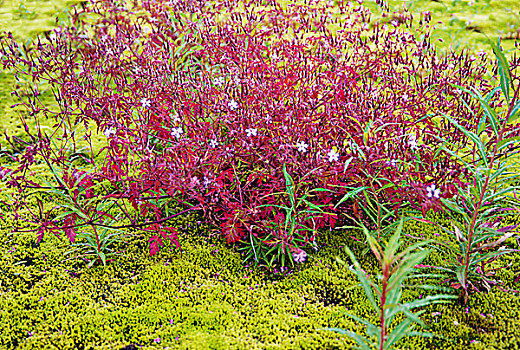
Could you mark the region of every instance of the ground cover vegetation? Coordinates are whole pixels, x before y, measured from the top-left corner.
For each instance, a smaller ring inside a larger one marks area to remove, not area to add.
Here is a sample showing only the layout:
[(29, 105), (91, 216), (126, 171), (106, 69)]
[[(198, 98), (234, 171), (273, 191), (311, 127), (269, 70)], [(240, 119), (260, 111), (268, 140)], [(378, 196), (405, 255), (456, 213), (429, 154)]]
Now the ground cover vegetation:
[(8, 234), (3, 238), (2, 319), (17, 320), (2, 330), (3, 346), (119, 347), (128, 346), (303, 348), (359, 347), (386, 349), (394, 347), (514, 347), (519, 343), (512, 324), (518, 303), (518, 121), (520, 110), (516, 57), (506, 58), (499, 42), (490, 44), (494, 55), (461, 52), (439, 53), (431, 41), (431, 12), (420, 13), (420, 24), (406, 11), (374, 21), (369, 9), (357, 2), (148, 2), (121, 3), (98, 1), (80, 4), (59, 17), (59, 26), (27, 44), (6, 33), (0, 40), (3, 68), (16, 78), (15, 92), (24, 130), (6, 135), (7, 147), (2, 149), (2, 222)]

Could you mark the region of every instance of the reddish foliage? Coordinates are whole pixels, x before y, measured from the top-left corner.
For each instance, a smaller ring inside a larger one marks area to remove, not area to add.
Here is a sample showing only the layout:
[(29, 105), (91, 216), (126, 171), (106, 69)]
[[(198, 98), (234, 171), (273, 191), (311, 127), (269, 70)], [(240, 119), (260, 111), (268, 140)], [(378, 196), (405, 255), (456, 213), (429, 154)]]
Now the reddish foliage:
[[(19, 55), (19, 43), (3, 39), (4, 64), (7, 68), (32, 66), (32, 73), (18, 72), (30, 76), (35, 82), (46, 81), (51, 85), (61, 109), (57, 114), (37, 103), (36, 93), (25, 104), (33, 115), (42, 113), (65, 125), (84, 124), (88, 131), (94, 126), (107, 136), (106, 157), (96, 173), (81, 182), (81, 186), (91, 187), (96, 183), (107, 180), (113, 187), (100, 195), (87, 191), (88, 196), (117, 199), (127, 198), (143, 217), (153, 214), (150, 224), (165, 217), (161, 207), (143, 198), (171, 197), (201, 208), (209, 221), (219, 226), (228, 243), (241, 241), (248, 232), (267, 244), (272, 236), (297, 252), (300, 242), (314, 241), (315, 237), (290, 237), (280, 226), (272, 227), (280, 213), (263, 205), (284, 203), (288, 200), (282, 168), (284, 164), (296, 183), (301, 184), (299, 196), (314, 188), (328, 189), (308, 199), (315, 205), (328, 205), (327, 214), (298, 223), (299, 227), (333, 227), (343, 211), (359, 212), (358, 204), (346, 202), (336, 210), (332, 208), (346, 192), (345, 186), (363, 186), (368, 174), (377, 175), (394, 185), (381, 193), (381, 200), (392, 200), (397, 211), (402, 202), (408, 202), (424, 211), (438, 207), (438, 198), (427, 198), (426, 185), (436, 184), (443, 198), (455, 194), (454, 183), (466, 183), (468, 175), (456, 160), (438, 149), (444, 140), (449, 139), (454, 148), (464, 148), (466, 136), (440, 118), (441, 113), (447, 113), (468, 129), (476, 129), (482, 113), (466, 96), (459, 95), (451, 84), (474, 87), (485, 93), (490, 87), (484, 77), (486, 61), (461, 54), (438, 58), (430, 42), (428, 24), (412, 33), (394, 25), (377, 24), (369, 30), (364, 24), (370, 15), (366, 8), (341, 1), (334, 9), (324, 1), (308, 1), (309, 5), (269, 6), (244, 5), (246, 12), (230, 0), (213, 7), (206, 2), (176, 1), (174, 5), (145, 1), (141, 4), (145, 11), (136, 12), (101, 1), (78, 10), (72, 17), (72, 25), (53, 32), (53, 38), (39, 42), (28, 58)], [(28, 185), (24, 170), (34, 164), (36, 155), (46, 158), (48, 162), (64, 168), (71, 164), (64, 148), (51, 153), (48, 138), (39, 133), (19, 157), (20, 166), (12, 176), (18, 184)], [(154, 255), (167, 237), (178, 246), (177, 232), (151, 225), (156, 233), (150, 240), (150, 253)], [(101, 19), (88, 22), (83, 18), (90, 13), (102, 13)], [(223, 12), (232, 14), (226, 21), (217, 15)]]

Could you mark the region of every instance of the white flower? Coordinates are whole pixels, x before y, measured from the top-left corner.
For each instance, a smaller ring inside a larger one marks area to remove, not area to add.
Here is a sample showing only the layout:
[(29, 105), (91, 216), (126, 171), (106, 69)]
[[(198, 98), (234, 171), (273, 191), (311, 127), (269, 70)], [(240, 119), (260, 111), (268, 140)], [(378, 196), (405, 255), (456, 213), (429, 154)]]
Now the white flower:
[(339, 154), (335, 149), (331, 149), (328, 153), (329, 161), (331, 162), (338, 161), (339, 159)]
[(468, 2), (468, 6), (473, 6), (475, 3), (475, 1), (473, 0), (469, 0)]
[(226, 147), (225, 152), (224, 152), (226, 157), (228, 158), (233, 156), (234, 150), (232, 147)]
[(179, 118), (178, 114), (174, 111), (173, 110), (170, 114), (170, 116), (174, 122), (180, 122), (181, 119)]
[(249, 128), (251, 129), (246, 129), (245, 131), (248, 137), (255, 136), (257, 136), (257, 129), (255, 128)]
[(146, 98), (142, 98), (140, 101), (142, 108), (147, 108), (151, 106), (151, 102)]
[(111, 136), (116, 134), (116, 132), (114, 128), (111, 128), (107, 129), (103, 132), (104, 134), (107, 138), (111, 137)]
[(391, 21), (391, 24), (395, 27), (397, 27), (399, 25), (399, 21), (395, 20)]
[(416, 140), (416, 135), (412, 134), (410, 134), (408, 140), (408, 146), (413, 150), (417, 149), (418, 147), (417, 138)]
[(225, 81), (223, 77), (220, 77), (214, 80), (214, 84), (218, 86), (218, 87), (222, 87)]
[(297, 146), (299, 152), (306, 153), (308, 146), (308, 144), (303, 141), (296, 143), (296, 148)]
[(238, 104), (235, 100), (231, 100), (228, 104), (228, 107), (232, 110), (234, 110), (238, 108)]
[(369, 24), (368, 23), (364, 23), (362, 26), (362, 30), (368, 30), (369, 28)]
[(449, 70), (454, 69), (455, 65), (454, 67), (454, 64), (450, 63), (448, 66), (448, 69), (451, 69)]
[(303, 263), (306, 259), (307, 255), (307, 253), (301, 249), (297, 252), (295, 252), (292, 254), (295, 262), (299, 263)]
[(217, 139), (213, 139), (209, 141), (209, 146), (212, 148), (214, 148), (218, 146), (218, 142)]
[(407, 102), (408, 100), (409, 102), (409, 98), (408, 94), (405, 93), (402, 97), (403, 101)]
[(430, 198), (437, 198), (437, 200), (440, 196), (440, 189), (436, 189), (436, 185), (434, 183), (426, 188), (427, 192), (427, 197)]
[(183, 133), (183, 129), (180, 127), (175, 127), (177, 128), (173, 128), (173, 130), (171, 132), (171, 136), (177, 138), (179, 138)]
[(391, 160), (386, 162), (387, 165), (394, 167), (397, 165), (397, 160), (395, 159), (391, 159)]
[(208, 187), (212, 182), (212, 179), (206, 176), (204, 176), (203, 183), (204, 187)]

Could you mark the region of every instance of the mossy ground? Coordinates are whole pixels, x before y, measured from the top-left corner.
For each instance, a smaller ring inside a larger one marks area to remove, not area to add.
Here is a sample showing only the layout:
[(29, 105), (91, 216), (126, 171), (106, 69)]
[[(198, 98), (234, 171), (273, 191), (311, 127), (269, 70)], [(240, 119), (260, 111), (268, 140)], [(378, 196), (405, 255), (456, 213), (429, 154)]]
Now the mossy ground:
[[(328, 327), (361, 330), (362, 326), (343, 316), (345, 312), (366, 317), (373, 316), (354, 275), (336, 261), (336, 257), (347, 259), (342, 247), (347, 244), (354, 250), (364, 268), (375, 274), (374, 260), (361, 253), (364, 247), (349, 237), (358, 233), (340, 231), (324, 232), (320, 240), (319, 251), (311, 254), (308, 261), (286, 275), (273, 275), (253, 266), (244, 266), (241, 255), (218, 239), (208, 235), (211, 228), (197, 224), (198, 217), (192, 216), (176, 223), (185, 231), (181, 236), (183, 252), (166, 248), (153, 258), (148, 255), (147, 237), (129, 237), (123, 256), (107, 266), (86, 267), (87, 263), (80, 259), (65, 260), (70, 247), (67, 242), (48, 235), (38, 246), (34, 233), (10, 234), (11, 223), (5, 223), (0, 230), (0, 348), (43, 349), (118, 349), (134, 344), (143, 348), (220, 349), (337, 349), (350, 348), (353, 344), (348, 338), (322, 329)], [(499, 288), (493, 287), (490, 292), (472, 295), (467, 306), (456, 303), (432, 306), (423, 317), (432, 332), (445, 338), (409, 338), (401, 348), (460, 349), (464, 348), (487, 349), (520, 348), (520, 295), (505, 290), (520, 290), (520, 282), (513, 282), (520, 273), (519, 256), (503, 257), (496, 266), (509, 266), (498, 271), (496, 278), (505, 282)], [(33, 19), (18, 17), (13, 11), (19, 2), (5, 0), (0, 5), (0, 28), (14, 29), (16, 35), (29, 37), (44, 23), (49, 26), (53, 21), (49, 20), (65, 2), (26, 1), (29, 10), (38, 9)], [(8, 108), (15, 100), (9, 95), (15, 81), (9, 72), (0, 72), (0, 108), (1, 132), (23, 133), (15, 111)], [(425, 225), (412, 223), (406, 225), (406, 233), (414, 237), (448, 239)], [(435, 251), (426, 263), (443, 266), (451, 256)], [(439, 7), (438, 2), (416, 1), (414, 9), (422, 6)], [(419, 297), (420, 290), (407, 289), (405, 299)], [(504, 22), (505, 14), (497, 13), (498, 23)], [(440, 216), (431, 216), (432, 220), (448, 222)], [(510, 3), (512, 9), (517, 2), (503, 0), (501, 4)], [(450, 16), (439, 10), (439, 16)], [(2, 139), (2, 148), (8, 147)]]

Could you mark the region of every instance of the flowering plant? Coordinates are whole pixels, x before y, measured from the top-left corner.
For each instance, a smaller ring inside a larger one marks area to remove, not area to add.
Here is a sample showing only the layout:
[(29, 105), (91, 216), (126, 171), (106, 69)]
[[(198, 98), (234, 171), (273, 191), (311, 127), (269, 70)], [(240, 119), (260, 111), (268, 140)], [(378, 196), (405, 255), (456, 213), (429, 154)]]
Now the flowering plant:
[[(471, 291), (487, 290), (499, 283), (492, 278), (497, 268), (489, 268), (490, 264), (500, 256), (517, 251), (506, 244), (508, 239), (518, 234), (517, 225), (508, 224), (507, 219), (520, 214), (517, 192), (520, 188), (518, 184), (518, 153), (520, 128), (514, 123), (520, 116), (520, 87), (513, 84), (519, 79), (513, 72), (499, 45), (492, 45), (497, 58), (500, 86), (484, 96), (472, 88), (457, 87), (462, 91), (478, 101), (484, 114), (475, 133), (461, 125), (449, 115), (443, 113), (444, 117), (458, 129), (468, 136), (468, 140), (471, 145), (468, 152), (457, 152), (449, 148), (449, 140), (442, 148), (461, 162), (472, 176), (472, 181), (464, 185), (456, 184), (457, 194), (453, 199), (441, 198), (442, 206), (452, 218), (452, 229), (433, 223), (451, 236), (457, 245), (448, 247), (456, 257), (447, 267), (436, 267), (452, 274), (452, 285), (461, 289), (461, 298), (466, 304)], [(501, 91), (508, 104), (506, 110), (495, 110), (490, 103), (491, 97)], [(429, 197), (439, 197), (438, 190), (433, 185), (428, 188)]]
[[(464, 55), (438, 56), (430, 44), (428, 23), (413, 33), (405, 32), (398, 23), (368, 25), (370, 11), (362, 6), (340, 2), (336, 6), (322, 1), (283, 6), (256, 6), (241, 1), (229, 0), (215, 4), (178, 1), (174, 3), (143, 1), (128, 8), (105, 0), (85, 5), (71, 13), (70, 24), (59, 27), (46, 39), (40, 38), (34, 47), (24, 47), (8, 36), (1, 40), (4, 67), (15, 70), (18, 77), (29, 77), (25, 93), (16, 92), (37, 126), (29, 141), (14, 137), (26, 149), (12, 158), (19, 163), (8, 184), (26, 194), (35, 189), (45, 192), (47, 185), (27, 179), (27, 173), (40, 162), (61, 169), (75, 169), (79, 163), (72, 155), (79, 152), (92, 171), (83, 189), (91, 193), (90, 204), (102, 202), (121, 213), (119, 227), (140, 229), (160, 223), (173, 230), (173, 217), (199, 209), (229, 242), (244, 242), (262, 248), (283, 247), (280, 254), (290, 259), (313, 240), (299, 242), (299, 231), (286, 223), (290, 216), (273, 213), (273, 203), (286, 192), (286, 172), (304, 195), (317, 188), (325, 190), (307, 197), (307, 205), (327, 213), (314, 216), (313, 233), (344, 219), (333, 212), (360, 212), (357, 202), (345, 201), (334, 210), (333, 205), (347, 193), (346, 188), (367, 186), (365, 173), (378, 174), (389, 181), (381, 183), (380, 199), (389, 202), (395, 211), (405, 202), (421, 203), (421, 210), (440, 208), (440, 199), (456, 195), (456, 184), (466, 184), (470, 173), (447, 151), (464, 147), (468, 136), (439, 117), (448, 112), (458, 124), (470, 129), (478, 126), (483, 112), (457, 92), (453, 84), (486, 92), (490, 87), (484, 77), (485, 61), (471, 61)], [(50, 218), (49, 225), (41, 226), (48, 232), (70, 228), (64, 217)], [(31, 206), (23, 194), (13, 205), (15, 216), (20, 208)], [(58, 108), (49, 108), (40, 96), (52, 92)], [(47, 131), (40, 126), (42, 114), (54, 122)], [(93, 140), (104, 135), (107, 144), (98, 151)], [(93, 225), (109, 215), (109, 210), (98, 210)], [(447, 150), (441, 149), (443, 137), (452, 140)], [(433, 183), (437, 186), (430, 197), (426, 186)], [(30, 220), (38, 228), (42, 223), (37, 215)], [(52, 186), (60, 186), (60, 171)], [(307, 221), (304, 215), (295, 227)], [(161, 243), (150, 247), (154, 253)], [(177, 207), (174, 215), (168, 208)]]

